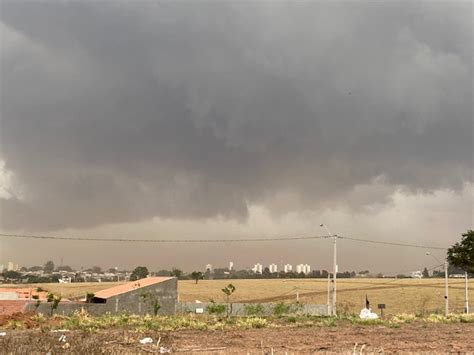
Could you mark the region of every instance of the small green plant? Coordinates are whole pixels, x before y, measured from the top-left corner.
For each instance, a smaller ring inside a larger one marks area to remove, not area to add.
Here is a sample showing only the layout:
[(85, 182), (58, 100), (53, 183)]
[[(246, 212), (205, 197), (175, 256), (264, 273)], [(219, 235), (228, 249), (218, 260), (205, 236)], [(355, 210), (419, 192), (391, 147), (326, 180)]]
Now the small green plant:
[(263, 305), (261, 304), (245, 304), (244, 306), (244, 310), (246, 315), (261, 315), (263, 314), (265, 310)]
[(247, 318), (243, 318), (238, 320), (236, 324), (240, 328), (248, 329), (257, 328), (262, 328), (266, 327), (268, 323), (266, 319), (258, 317), (251, 317)]
[(87, 293), (86, 296), (86, 303), (92, 303), (95, 296), (95, 294), (93, 293)]
[(58, 308), (60, 302), (62, 297), (60, 296), (55, 295), (52, 293), (48, 293), (47, 298), (47, 302), (52, 304), (51, 305), (50, 312), (50, 316), (53, 316), (54, 311)]
[(209, 304), (207, 306), (207, 312), (210, 314), (222, 315), (226, 310), (226, 305), (221, 304), (217, 304), (214, 300), (211, 300)]
[(226, 287), (222, 289), (222, 291), (226, 296), (226, 302), (227, 306), (226, 308), (226, 312), (227, 318), (232, 312), (232, 303), (230, 303), (230, 298), (232, 294), (236, 291), (236, 289), (234, 285), (230, 283)]
[(290, 313), (291, 307), (289, 304), (286, 304), (282, 302), (278, 303), (273, 307), (273, 314), (278, 317), (282, 317), (282, 316)]
[(32, 299), (36, 301), (34, 304), (35, 310), (36, 311), (40, 305), (41, 303), (41, 302), (38, 295), (34, 295), (33, 294)]
[(161, 307), (158, 297), (153, 293), (151, 292), (146, 292), (141, 294), (141, 298), (143, 302), (148, 304), (152, 309), (154, 317), (155, 316), (157, 316), (159, 311)]

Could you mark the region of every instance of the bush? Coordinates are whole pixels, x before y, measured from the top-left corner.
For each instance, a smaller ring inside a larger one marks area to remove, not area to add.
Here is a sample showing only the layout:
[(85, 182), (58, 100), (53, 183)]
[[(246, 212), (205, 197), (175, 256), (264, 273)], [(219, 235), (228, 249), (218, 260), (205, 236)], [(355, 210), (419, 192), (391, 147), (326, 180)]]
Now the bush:
[(248, 315), (262, 315), (264, 312), (264, 306), (260, 304), (248, 304), (244, 305), (245, 314)]
[(207, 308), (207, 312), (210, 314), (215, 314), (220, 315), (225, 313), (226, 311), (226, 305), (222, 304), (218, 304), (213, 301), (212, 301), (208, 304)]
[(291, 305), (280, 302), (282, 303), (277, 303), (273, 308), (273, 314), (278, 317), (280, 317), (286, 314), (289, 314), (291, 310)]

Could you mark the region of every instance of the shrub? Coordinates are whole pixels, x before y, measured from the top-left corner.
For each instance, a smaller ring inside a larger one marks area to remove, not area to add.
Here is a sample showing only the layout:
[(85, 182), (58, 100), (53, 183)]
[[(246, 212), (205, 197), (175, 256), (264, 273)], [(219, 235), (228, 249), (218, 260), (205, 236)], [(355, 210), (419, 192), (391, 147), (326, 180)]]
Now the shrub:
[(281, 303), (277, 303), (273, 308), (273, 313), (275, 316), (280, 317), (286, 314), (289, 314), (291, 309), (291, 306), (282, 302)]
[(88, 303), (92, 303), (93, 299), (94, 299), (95, 295), (94, 293), (87, 293), (86, 296), (86, 302)]
[(248, 304), (244, 305), (245, 314), (248, 315), (262, 315), (264, 312), (264, 306), (261, 304)]
[(227, 307), (223, 304), (218, 304), (211, 300), (207, 307), (207, 310), (209, 314), (215, 314), (220, 315), (226, 312)]

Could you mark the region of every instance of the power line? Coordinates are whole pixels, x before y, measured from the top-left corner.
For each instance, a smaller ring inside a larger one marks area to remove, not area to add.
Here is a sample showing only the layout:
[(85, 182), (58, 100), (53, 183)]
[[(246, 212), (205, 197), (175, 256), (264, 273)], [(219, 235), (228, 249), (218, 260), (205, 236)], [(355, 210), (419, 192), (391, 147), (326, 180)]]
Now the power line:
[[(331, 238), (334, 236), (308, 236), (286, 237), (262, 238), (227, 239), (142, 239), (120, 238), (81, 237), (71, 237), (48, 235), (34, 235), (6, 234), (0, 233), (0, 237), (11, 238), (33, 239), (52, 240), (81, 241), (108, 242), (132, 242), (145, 243), (232, 243), (255, 242), (291, 241), (304, 240), (310, 240)], [(393, 242), (365, 239), (343, 236), (338, 236), (338, 238), (353, 241), (367, 243), (406, 247), (419, 248), (434, 250), (446, 250), (447, 248), (432, 246)]]
[(405, 243), (393, 242), (374, 240), (365, 239), (349, 237), (340, 237), (340, 238), (353, 241), (363, 242), (368, 243), (381, 244), (395, 246), (408, 247), (419, 248), (437, 250), (446, 250), (447, 248), (442, 247), (430, 246), (413, 244)]
[(235, 239), (142, 239), (120, 238), (110, 238), (88, 237), (70, 237), (46, 235), (30, 235), (8, 234), (0, 234), (0, 237), (12, 238), (35, 239), (63, 240), (74, 241), (120, 242), (129, 242), (152, 243), (224, 243), (229, 242), (233, 243), (244, 242), (259, 242), (282, 241), (303, 240), (320, 239), (327, 238), (327, 236), (310, 236), (270, 238)]

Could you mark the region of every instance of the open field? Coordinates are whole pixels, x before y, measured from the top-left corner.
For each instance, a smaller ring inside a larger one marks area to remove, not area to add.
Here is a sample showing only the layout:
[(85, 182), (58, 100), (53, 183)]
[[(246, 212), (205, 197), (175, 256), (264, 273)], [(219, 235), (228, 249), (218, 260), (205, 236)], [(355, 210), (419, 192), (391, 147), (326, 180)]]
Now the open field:
[[(386, 303), (386, 314), (440, 312), (444, 311), (444, 279), (341, 279), (337, 281), (338, 290), (337, 294), (339, 311), (358, 312), (365, 306), (365, 296), (367, 295), (374, 309), (378, 303)], [(235, 302), (252, 303), (275, 302), (294, 302), (298, 291), (300, 302), (311, 303), (327, 303), (327, 280), (321, 279), (281, 279), (279, 280), (202, 280), (196, 285), (194, 281), (179, 281), (179, 288), (180, 301), (192, 301), (196, 300), (207, 301), (212, 298), (217, 302), (224, 300), (224, 295), (220, 290), (230, 282), (235, 285), (237, 290), (232, 297)], [(450, 311), (455, 312), (462, 312), (464, 307), (464, 279), (449, 279), (449, 289)], [(474, 282), (470, 280), (469, 289), (472, 294), (474, 288)]]
[[(386, 303), (386, 314), (411, 313), (421, 313), (442, 312), (444, 308), (444, 279), (339, 279), (338, 284), (338, 301), (339, 311), (352, 312), (358, 312), (365, 304), (366, 293), (374, 309), (378, 303)], [(234, 302), (254, 303), (275, 302), (294, 302), (298, 292), (300, 302), (325, 304), (327, 300), (327, 279), (281, 279), (261, 280), (202, 280), (196, 285), (193, 280), (178, 281), (179, 300), (185, 302), (191, 302), (198, 300), (205, 302), (213, 299), (217, 302), (224, 302), (224, 295), (220, 290), (229, 283), (233, 283), (237, 289), (232, 298)], [(84, 297), (87, 292), (95, 292), (115, 285), (118, 283), (84, 283), (56, 284), (10, 285), (21, 287), (40, 287), (56, 294), (62, 294), (66, 298)], [(464, 279), (449, 279), (449, 289), (450, 311), (455, 312), (462, 312), (464, 305)], [(470, 280), (469, 288), (471, 295), (474, 289), (474, 281)]]
[[(70, 317), (58, 316), (51, 318), (29, 314), (18, 314), (12, 317), (0, 317), (0, 328), (4, 329), (5, 335), (0, 337), (0, 353), (75, 353), (82, 354), (158, 353), (161, 345), (171, 352), (207, 354), (294, 354), (320, 352), (357, 353), (426, 352), (456, 352), (469, 353), (474, 351), (474, 344), (471, 340), (474, 336), (474, 318), (465, 316), (416, 318), (407, 316), (373, 321), (364, 321), (354, 317), (334, 319), (323, 317), (231, 317), (201, 316), (193, 315), (166, 317), (136, 316), (113, 316), (91, 317), (86, 314), (79, 314)], [(153, 339), (151, 344), (141, 344), (140, 340), (146, 337)]]

